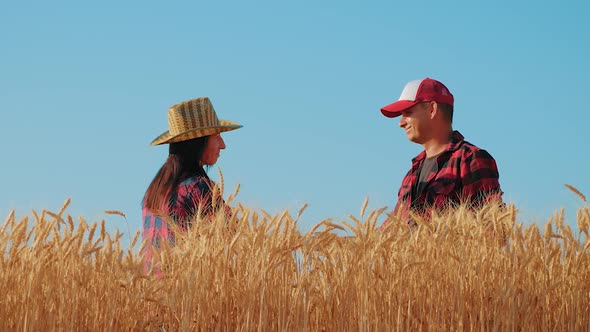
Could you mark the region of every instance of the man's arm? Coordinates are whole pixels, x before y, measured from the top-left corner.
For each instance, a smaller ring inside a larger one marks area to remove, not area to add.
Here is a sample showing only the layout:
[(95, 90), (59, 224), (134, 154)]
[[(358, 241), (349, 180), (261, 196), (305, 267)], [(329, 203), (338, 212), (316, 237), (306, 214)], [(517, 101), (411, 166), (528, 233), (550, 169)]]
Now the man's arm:
[(489, 202), (495, 201), (502, 202), (502, 193), (499, 182), (499, 174), (496, 163), (492, 156), (486, 150), (477, 150), (465, 159), (461, 167), (461, 172), (464, 198), (468, 199), (474, 208), (480, 207)]

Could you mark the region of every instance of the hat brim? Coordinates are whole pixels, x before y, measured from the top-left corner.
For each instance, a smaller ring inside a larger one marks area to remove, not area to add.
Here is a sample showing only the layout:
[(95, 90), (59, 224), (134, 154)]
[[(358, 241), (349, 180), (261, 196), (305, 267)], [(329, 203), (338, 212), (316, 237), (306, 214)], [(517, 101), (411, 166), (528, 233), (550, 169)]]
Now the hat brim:
[(155, 138), (150, 144), (152, 146), (171, 143), (180, 142), (201, 137), (208, 136), (241, 128), (243, 126), (232, 121), (224, 120), (219, 120), (220, 124), (217, 126), (198, 128), (193, 129), (174, 135), (171, 134), (167, 131)]
[(383, 115), (389, 118), (392, 118), (400, 116), (403, 111), (419, 103), (419, 101), (418, 101), (401, 100), (385, 106), (381, 108), (381, 111)]

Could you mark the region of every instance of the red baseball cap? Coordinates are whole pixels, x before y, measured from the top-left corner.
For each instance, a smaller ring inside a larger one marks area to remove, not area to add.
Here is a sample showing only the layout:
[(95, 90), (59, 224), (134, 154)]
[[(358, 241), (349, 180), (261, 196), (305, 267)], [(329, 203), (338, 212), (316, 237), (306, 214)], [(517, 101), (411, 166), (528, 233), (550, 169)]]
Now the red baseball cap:
[(446, 86), (437, 80), (427, 78), (420, 80), (409, 81), (405, 86), (398, 101), (381, 108), (381, 111), (384, 116), (391, 118), (399, 116), (405, 110), (421, 102), (435, 101), (439, 103), (448, 104), (453, 106), (454, 102), (454, 98)]

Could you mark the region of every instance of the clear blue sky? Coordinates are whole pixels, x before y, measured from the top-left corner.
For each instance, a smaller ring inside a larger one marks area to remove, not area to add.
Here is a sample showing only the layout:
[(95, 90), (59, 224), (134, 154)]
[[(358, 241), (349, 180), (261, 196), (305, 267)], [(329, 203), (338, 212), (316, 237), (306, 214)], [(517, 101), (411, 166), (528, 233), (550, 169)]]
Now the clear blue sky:
[[(588, 5), (582, 1), (548, 2), (394, 2), (297, 1), (293, 2), (157, 2), (103, 1), (99, 2), (23, 1), (0, 4), (0, 112), (0, 152), (3, 160), (0, 175), (0, 214), (6, 216), (13, 207), (20, 217), (34, 209), (58, 210), (65, 198), (72, 197), (70, 213), (93, 221), (105, 218), (110, 229), (127, 230), (122, 219), (102, 213), (112, 208), (126, 213), (132, 232), (141, 228), (140, 202), (145, 189), (167, 156), (167, 147), (148, 147), (149, 142), (166, 129), (166, 109), (179, 101), (209, 95), (220, 117), (244, 124), (242, 129), (224, 134), (227, 146), (219, 161), (229, 192), (240, 182), (239, 203), (277, 213), (287, 208), (294, 213), (305, 203), (310, 204), (299, 225), (305, 231), (325, 217), (343, 220), (350, 213), (357, 215), (365, 197), (370, 197), (370, 208), (393, 207), (400, 182), (421, 147), (407, 141), (396, 120), (382, 117), (378, 108), (397, 99), (406, 82), (428, 76), (446, 83), (456, 100), (454, 125), (469, 141), (489, 151), (498, 161), (505, 201), (515, 203), (521, 211), (520, 221), (543, 223), (558, 209), (564, 206), (571, 218), (582, 202), (562, 185), (569, 182), (590, 197), (590, 180), (588, 176), (590, 130), (589, 82), (590, 26)], [(209, 172), (217, 180), (217, 167)]]

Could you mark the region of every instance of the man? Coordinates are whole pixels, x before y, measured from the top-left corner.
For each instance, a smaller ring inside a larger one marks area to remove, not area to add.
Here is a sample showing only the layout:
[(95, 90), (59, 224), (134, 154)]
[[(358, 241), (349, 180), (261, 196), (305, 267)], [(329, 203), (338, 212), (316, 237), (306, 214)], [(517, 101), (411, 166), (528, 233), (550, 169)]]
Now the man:
[(493, 200), (500, 202), (502, 194), (496, 162), (489, 153), (464, 140), (463, 136), (452, 128), (454, 98), (446, 86), (440, 82), (429, 78), (420, 80), (415, 80), (406, 84), (398, 101), (381, 108), (382, 114), (389, 118), (400, 117), (399, 125), (405, 132), (409, 140), (423, 146), (424, 150), (412, 160), (412, 166), (403, 180), (398, 193), (398, 200), (394, 212), (401, 212), (402, 217), (412, 224), (408, 212), (410, 211), (426, 217), (430, 209), (441, 209), (459, 204), (469, 204), (473, 209)]

